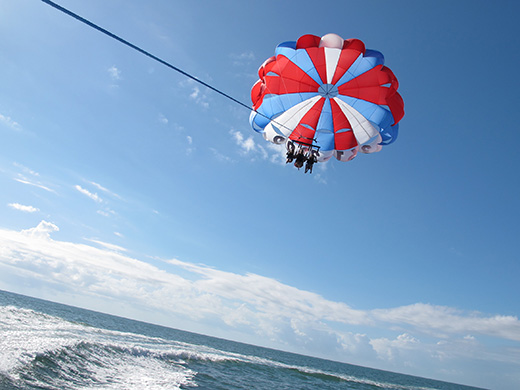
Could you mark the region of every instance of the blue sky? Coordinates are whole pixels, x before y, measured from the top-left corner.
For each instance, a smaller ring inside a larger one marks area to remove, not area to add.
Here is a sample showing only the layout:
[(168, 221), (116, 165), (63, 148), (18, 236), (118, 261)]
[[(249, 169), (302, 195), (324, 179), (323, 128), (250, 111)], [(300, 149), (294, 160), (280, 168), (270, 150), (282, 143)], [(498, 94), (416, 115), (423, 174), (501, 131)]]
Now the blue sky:
[(217, 336), (351, 363), (484, 387), (511, 389), (520, 386), (520, 298), (518, 253), (520, 198), (517, 110), (519, 82), (515, 70), (520, 58), (517, 41), (519, 5), (512, 1), (377, 1), (313, 2), (173, 1), (61, 0), (60, 4), (248, 104), (258, 65), (273, 54), (277, 44), (306, 34), (323, 35), (332, 32), (346, 38), (358, 38), (385, 55), (386, 63), (398, 77), (406, 111), (397, 142), (372, 155), (362, 155), (347, 164), (333, 161), (317, 165), (311, 176), (284, 164), (282, 153), (249, 128), (248, 110), (36, 0), (0, 1), (0, 281), (2, 289)]

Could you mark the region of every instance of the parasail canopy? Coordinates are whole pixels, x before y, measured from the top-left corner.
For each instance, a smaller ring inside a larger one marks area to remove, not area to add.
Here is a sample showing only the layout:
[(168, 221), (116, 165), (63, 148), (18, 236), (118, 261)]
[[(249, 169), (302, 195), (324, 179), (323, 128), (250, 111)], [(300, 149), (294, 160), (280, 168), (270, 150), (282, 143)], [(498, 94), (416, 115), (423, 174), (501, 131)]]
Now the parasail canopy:
[(380, 151), (382, 147), (395, 141), (398, 133), (398, 123), (404, 115), (404, 102), (398, 91), (398, 81), (392, 71), (384, 65), (384, 57), (379, 51), (366, 49), (364, 43), (357, 39), (343, 39), (334, 33), (320, 37), (312, 35), (304, 35), (295, 42), (285, 42), (277, 46), (274, 56), (266, 60), (259, 68), (259, 79), (252, 88), (251, 95), (254, 110), (249, 118), (253, 129), (263, 134), (265, 139), (276, 144), (286, 143), (291, 141), (319, 150), (317, 162), (327, 161), (333, 156), (342, 161), (351, 161), (359, 152), (370, 153)]

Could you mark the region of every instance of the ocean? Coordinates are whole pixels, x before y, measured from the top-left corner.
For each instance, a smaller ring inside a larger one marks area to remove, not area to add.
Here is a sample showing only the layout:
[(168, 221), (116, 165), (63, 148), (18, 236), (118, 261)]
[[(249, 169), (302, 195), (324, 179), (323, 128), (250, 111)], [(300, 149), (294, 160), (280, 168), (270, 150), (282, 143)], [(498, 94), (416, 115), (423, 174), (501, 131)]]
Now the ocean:
[(383, 390), (470, 390), (476, 388), (346, 364), (239, 343), (123, 318), (6, 292), (0, 290), (0, 390), (55, 389), (173, 390), (177, 389), (244, 390), (260, 389), (264, 390), (333, 390), (340, 389)]

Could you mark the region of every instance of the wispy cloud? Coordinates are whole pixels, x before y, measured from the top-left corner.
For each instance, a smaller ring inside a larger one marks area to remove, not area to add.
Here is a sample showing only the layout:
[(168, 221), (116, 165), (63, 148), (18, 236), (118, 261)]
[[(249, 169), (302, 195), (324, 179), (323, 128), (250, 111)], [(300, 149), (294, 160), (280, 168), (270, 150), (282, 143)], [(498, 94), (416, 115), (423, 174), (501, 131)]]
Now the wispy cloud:
[(34, 176), (39, 176), (41, 175), (37, 172), (19, 163), (15, 162), (14, 161), (13, 166), (14, 166), (22, 171), (23, 173), (28, 174)]
[(14, 162), (13, 165), (16, 169), (20, 171), (15, 174), (13, 180), (18, 182), (36, 187), (44, 190), (49, 192), (56, 193), (56, 191), (52, 189), (48, 186), (43, 184), (40, 180), (40, 174), (37, 172), (21, 164)]
[(230, 163), (234, 163), (235, 161), (230, 157), (220, 152), (216, 149), (211, 147), (210, 150), (218, 161)]
[(110, 77), (113, 81), (116, 81), (121, 80), (121, 71), (114, 65), (107, 69), (107, 71)]
[(252, 51), (245, 51), (241, 53), (234, 53), (230, 54), (230, 57), (234, 66), (243, 66), (251, 63), (255, 61), (257, 59)]
[(185, 130), (184, 126), (181, 125), (175, 122), (173, 122), (172, 125), (173, 129), (178, 132), (184, 132)]
[(189, 96), (190, 98), (191, 99), (204, 108), (208, 108), (209, 107), (209, 103), (205, 94), (201, 92), (201, 89), (197, 86), (192, 87), (192, 91)]
[(89, 181), (88, 183), (96, 188), (101, 191), (111, 196), (112, 197), (119, 199), (122, 199), (122, 197), (116, 193), (97, 183), (92, 181)]
[(209, 107), (209, 98), (205, 93), (206, 87), (203, 88), (197, 83), (193, 80), (189, 79), (188, 80), (184, 80), (179, 83), (180, 86), (190, 91), (188, 96), (192, 100), (197, 104), (205, 109)]
[(102, 247), (114, 252), (125, 252), (128, 250), (127, 249), (117, 245), (109, 243), (104, 242), (99, 240), (93, 239), (84, 239), (87, 241), (97, 244)]
[(46, 191), (55, 193), (56, 192), (52, 189), (36, 181), (32, 181), (22, 176), (21, 176), (17, 178), (14, 178), (14, 180), (24, 184), (30, 185), (44, 190)]
[(520, 323), (517, 317), (511, 316), (497, 315), (489, 317), (483, 317), (478, 313), (468, 314), (452, 308), (420, 303), (414, 304), (391, 309), (381, 309), (372, 311), (372, 317), (378, 321), (399, 324), (404, 323), (412, 326), (417, 329), (422, 329), (424, 333), (429, 333), (442, 338), (445, 334), (456, 334), (473, 333), (520, 341)]
[(256, 145), (254, 140), (252, 136), (245, 138), (243, 134), (242, 133), (238, 131), (233, 130), (229, 133), (231, 133), (238, 146), (240, 146), (240, 147), (244, 153), (248, 153), (256, 149)]
[(239, 147), (240, 155), (247, 156), (253, 160), (260, 159), (269, 161), (276, 164), (285, 164), (285, 149), (283, 145), (277, 145), (267, 142), (260, 138), (264, 145), (259, 144), (255, 140), (255, 134), (245, 136), (241, 131), (231, 129), (230, 133), (232, 138)]
[(96, 202), (100, 203), (104, 200), (101, 199), (97, 193), (93, 193), (88, 190), (84, 188), (79, 185), (75, 185), (74, 188), (78, 191)]
[(396, 355), (402, 355), (402, 350), (409, 350), (420, 344), (421, 344), (419, 340), (405, 333), (399, 335), (394, 339), (391, 340), (386, 338), (377, 338), (370, 340), (370, 344), (376, 352), (379, 358), (392, 361), (396, 358)]
[(0, 114), (0, 123), (2, 123), (6, 126), (14, 130), (18, 131), (22, 129), (21, 125), (10, 117), (2, 114)]
[(169, 122), (168, 118), (164, 115), (163, 114), (159, 114), (158, 121), (163, 124), (165, 125), (169, 123)]
[(188, 155), (192, 154), (195, 149), (196, 148), (192, 147), (193, 143), (193, 139), (190, 135), (186, 136), (186, 140), (188, 144), (188, 147), (186, 149), (186, 154)]
[(103, 209), (97, 210), (96, 213), (105, 217), (108, 217), (116, 215), (116, 212), (113, 210), (106, 207)]
[(8, 206), (16, 210), (29, 213), (33, 213), (39, 211), (39, 209), (35, 207), (28, 205), (24, 205), (17, 203), (9, 203)]
[(118, 194), (98, 183), (93, 181), (83, 180), (86, 184), (86, 187), (93, 187), (97, 190), (102, 192), (104, 195), (102, 198), (97, 192), (79, 185), (75, 185), (74, 188), (77, 191), (86, 196), (100, 205), (96, 213), (102, 216), (107, 217), (115, 216), (118, 214), (110, 206), (111, 201), (115, 199), (124, 201), (124, 199)]

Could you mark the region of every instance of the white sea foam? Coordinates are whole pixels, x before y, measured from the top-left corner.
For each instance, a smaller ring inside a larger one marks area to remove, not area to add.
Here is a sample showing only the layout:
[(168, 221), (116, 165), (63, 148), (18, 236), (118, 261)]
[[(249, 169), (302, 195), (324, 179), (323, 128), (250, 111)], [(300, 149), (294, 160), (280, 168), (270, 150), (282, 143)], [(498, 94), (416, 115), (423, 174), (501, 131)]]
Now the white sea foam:
[(7, 373), (11, 371), (17, 366), (26, 364), (35, 356), (62, 347), (72, 346), (76, 342), (74, 338), (69, 336), (71, 329), (78, 328), (71, 323), (66, 324), (63, 320), (27, 309), (21, 309), (11, 306), (0, 307), (0, 329), (3, 336), (0, 340), (0, 350), (2, 357), (0, 364), (0, 371)]
[[(175, 361), (166, 361), (159, 358), (165, 351), (149, 347), (156, 344), (155, 340), (139, 335), (105, 330), (67, 321), (57, 317), (11, 306), (2, 306), (0, 310), (0, 352), (2, 358), (0, 362), (0, 372), (15, 382), (20, 381), (21, 376), (35, 386), (61, 388), (88, 389), (95, 384), (95, 388), (116, 390), (123, 389), (179, 389), (181, 385), (193, 384), (192, 380), (196, 373)], [(43, 356), (60, 373), (48, 383), (50, 376), (43, 378), (33, 373), (34, 369), (43, 365), (42, 360)]]

